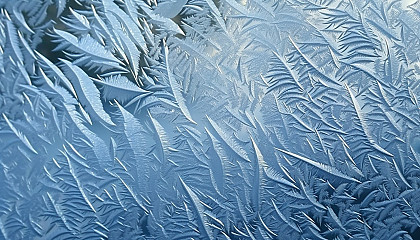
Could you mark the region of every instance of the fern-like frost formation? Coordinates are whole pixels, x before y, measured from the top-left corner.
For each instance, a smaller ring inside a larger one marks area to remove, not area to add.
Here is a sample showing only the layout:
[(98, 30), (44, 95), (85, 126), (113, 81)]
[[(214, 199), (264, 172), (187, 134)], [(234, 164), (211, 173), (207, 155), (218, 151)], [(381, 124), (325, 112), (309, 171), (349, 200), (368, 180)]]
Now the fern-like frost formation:
[(420, 1), (363, 0), (32, 0), (0, 0), (0, 239), (207, 239), (211, 240), (328, 239), (334, 240), (355, 239), (420, 239)]

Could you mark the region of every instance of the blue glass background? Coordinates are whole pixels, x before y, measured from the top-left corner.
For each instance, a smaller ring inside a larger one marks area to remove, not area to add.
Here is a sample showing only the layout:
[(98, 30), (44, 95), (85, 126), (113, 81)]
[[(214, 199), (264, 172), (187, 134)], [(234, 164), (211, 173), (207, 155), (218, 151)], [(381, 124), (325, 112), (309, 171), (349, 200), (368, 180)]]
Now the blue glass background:
[(0, 239), (392, 239), (420, 239), (420, 126), (420, 1), (346, 0), (184, 0), (180, 1), (122, 0), (52, 0), (14, 1), (0, 0)]

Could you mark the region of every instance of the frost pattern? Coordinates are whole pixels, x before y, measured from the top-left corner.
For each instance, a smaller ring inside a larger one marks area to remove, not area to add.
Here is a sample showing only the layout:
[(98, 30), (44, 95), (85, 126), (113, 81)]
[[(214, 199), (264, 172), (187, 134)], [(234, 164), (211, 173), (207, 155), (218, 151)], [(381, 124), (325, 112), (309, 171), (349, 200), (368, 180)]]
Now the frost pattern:
[(420, 225), (420, 59), (420, 1), (362, 0), (184, 0), (180, 1), (120, 0), (45, 0), (17, 1), (0, 0), (0, 239), (337, 239), (414, 239)]

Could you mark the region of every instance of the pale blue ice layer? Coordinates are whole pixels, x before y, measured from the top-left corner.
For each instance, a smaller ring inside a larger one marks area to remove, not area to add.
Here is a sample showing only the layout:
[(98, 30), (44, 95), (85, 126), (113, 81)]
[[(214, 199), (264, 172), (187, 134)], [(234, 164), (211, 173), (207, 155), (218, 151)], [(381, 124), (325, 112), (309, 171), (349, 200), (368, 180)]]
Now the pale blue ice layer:
[(215, 239), (250, 240), (283, 239), (420, 239), (420, 59), (420, 1), (356, 0), (185, 0), (181, 1), (117, 0), (90, 1), (0, 0), (0, 239)]

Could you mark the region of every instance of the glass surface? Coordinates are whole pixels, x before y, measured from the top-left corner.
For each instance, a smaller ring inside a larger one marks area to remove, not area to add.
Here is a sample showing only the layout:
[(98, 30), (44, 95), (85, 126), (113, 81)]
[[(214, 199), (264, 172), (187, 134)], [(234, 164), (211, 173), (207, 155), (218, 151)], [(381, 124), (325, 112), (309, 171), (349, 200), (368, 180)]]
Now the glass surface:
[(420, 1), (350, 0), (88, 0), (0, 0), (0, 239), (253, 239), (420, 239), (420, 58)]

